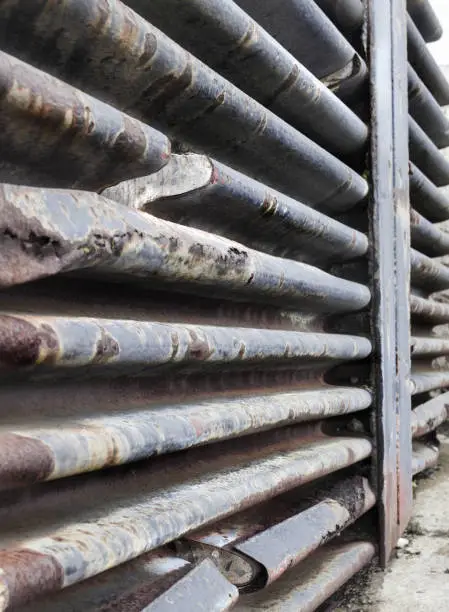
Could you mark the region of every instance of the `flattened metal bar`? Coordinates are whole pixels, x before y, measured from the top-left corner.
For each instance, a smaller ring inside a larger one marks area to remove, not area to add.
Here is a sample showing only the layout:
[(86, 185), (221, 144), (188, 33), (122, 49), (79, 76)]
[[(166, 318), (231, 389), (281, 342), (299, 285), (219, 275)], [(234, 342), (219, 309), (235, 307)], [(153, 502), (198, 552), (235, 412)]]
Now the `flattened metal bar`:
[(436, 186), (446, 186), (449, 182), (449, 162), (432, 141), (412, 117), (409, 117), (409, 146), (411, 159)]
[(407, 0), (407, 9), (426, 42), (433, 42), (441, 38), (443, 32), (442, 27), (435, 13), (428, 0)]
[(412, 415), (412, 434), (413, 438), (419, 438), (433, 431), (442, 424), (449, 418), (449, 393), (444, 393), (414, 408)]
[(182, 0), (128, 0), (127, 4), (201, 60), (301, 132), (335, 155), (348, 155), (362, 150), (367, 140), (367, 126), (324, 85), (232, 0), (192, 0), (186, 3)]
[(412, 470), (414, 476), (426, 470), (437, 466), (439, 457), (439, 451), (437, 447), (429, 446), (418, 442), (414, 442), (413, 445)]
[(30, 413), (31, 426), (25, 423), (4, 423), (0, 435), (0, 489), (28, 485), (38, 481), (51, 480), (106, 467), (144, 459), (154, 456), (291, 424), (350, 414), (368, 408), (371, 402), (370, 393), (364, 389), (323, 387), (312, 390), (280, 392), (273, 389), (270, 393), (204, 400), (192, 400), (184, 404), (162, 402), (150, 404), (142, 400), (138, 408), (128, 407), (125, 400), (120, 408), (109, 414), (92, 404), (90, 416), (67, 415), (61, 425), (61, 418), (42, 417), (40, 408), (35, 416)]
[(0, 133), (1, 161), (25, 167), (29, 172), (27, 185), (37, 177), (40, 184), (97, 190), (124, 179), (149, 174), (158, 170), (167, 163), (170, 155), (170, 143), (166, 136), (135, 119), (104, 103), (0, 51)]
[(410, 367), (409, 308), (410, 263), (409, 252), (410, 237), (408, 183), (408, 146), (407, 77), (405, 7), (405, 0), (380, 0), (368, 3), (368, 30), (372, 120), (372, 178), (373, 200), (370, 214), (373, 251), (373, 328), (376, 357), (373, 370), (376, 397), (377, 437), (377, 492), (380, 520), (380, 549), (381, 565), (386, 564), (401, 532), (409, 520), (412, 502), (410, 417), (411, 405), (408, 379)]
[(291, 571), (287, 572), (267, 589), (254, 594), (242, 597), (235, 609), (239, 612), (254, 612), (262, 609), (269, 612), (315, 612), (317, 608), (359, 571), (365, 567), (374, 558), (375, 548), (371, 542), (358, 542), (349, 544), (328, 545), (319, 550), (309, 559)]
[[(367, 183), (354, 171), (198, 60), (118, 0), (93, 0), (86, 2), (67, 0), (62, 4), (53, 4), (50, 13), (45, 0), (29, 4), (16, 0), (8, 3), (8, 10), (0, 12), (0, 40), (3, 48), (55, 73), (82, 88), (155, 125), (170, 136), (200, 152), (205, 152), (292, 196), (317, 205), (331, 205), (347, 209), (361, 201), (367, 193)], [(89, 62), (77, 61), (77, 48), (84, 58), (88, 52)]]
[(301, 304), (314, 310), (355, 310), (363, 308), (370, 300), (369, 290), (364, 286), (337, 278), (308, 265), (254, 251), (238, 243), (129, 209), (92, 193), (55, 190), (44, 190), (7, 185), (0, 186), (0, 286), (6, 287), (62, 272), (94, 268), (97, 276), (124, 279), (154, 288), (162, 283), (177, 290), (210, 295), (210, 287), (216, 297), (234, 298), (246, 301), (256, 300), (292, 306)]
[(446, 117), (442, 109), (431, 93), (416, 73), (414, 69), (409, 64), (408, 69), (408, 79), (409, 109), (411, 115), (432, 140), (438, 148), (449, 146), (449, 121)]
[(449, 233), (442, 231), (439, 226), (430, 222), (421, 215), (412, 209), (410, 212), (411, 234), (412, 244), (415, 248), (427, 256), (436, 257), (449, 254)]
[[(29, 514), (25, 513), (21, 496), (11, 496), (1, 509), (3, 549), (0, 553), (1, 582), (4, 601), (3, 609), (29, 601), (41, 594), (59, 590), (147, 552), (207, 523), (243, 509), (321, 476), (360, 461), (370, 455), (372, 447), (368, 440), (352, 437), (328, 438), (320, 433), (322, 428), (318, 425), (301, 428), (289, 428), (247, 437), (243, 442), (233, 441), (230, 447), (224, 443), (137, 464), (130, 479), (130, 472), (121, 470), (59, 481), (35, 490)], [(18, 575), (26, 578), (17, 581)], [(14, 524), (19, 519), (21, 527)]]
[(104, 191), (102, 195), (129, 207), (142, 210), (162, 218), (216, 233), (242, 242), (247, 245), (275, 255), (314, 262), (354, 258), (367, 254), (368, 240), (365, 235), (326, 216), (222, 164), (204, 156), (189, 154), (185, 155), (174, 155), (163, 171), (141, 179), (126, 181)]
[(412, 164), (410, 166), (410, 198), (412, 206), (425, 217), (432, 222), (449, 220), (449, 199), (443, 190), (438, 189), (417, 167)]

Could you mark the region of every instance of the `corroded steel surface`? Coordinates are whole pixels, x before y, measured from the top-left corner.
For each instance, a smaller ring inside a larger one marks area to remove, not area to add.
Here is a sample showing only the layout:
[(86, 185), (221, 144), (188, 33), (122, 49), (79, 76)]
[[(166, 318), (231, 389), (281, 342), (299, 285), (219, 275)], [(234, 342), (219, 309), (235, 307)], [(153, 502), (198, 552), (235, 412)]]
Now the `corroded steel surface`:
[(413, 442), (412, 468), (413, 476), (414, 476), (426, 470), (438, 466), (439, 451), (436, 446), (432, 446), (417, 442)]
[(353, 576), (370, 562), (374, 556), (376, 550), (371, 542), (358, 542), (356, 543), (325, 546), (300, 565), (285, 574), (267, 589), (256, 594), (243, 597), (235, 609), (240, 612), (252, 612), (258, 610), (274, 612), (313, 612)]
[(0, 145), (2, 149), (2, 160), (25, 167), (29, 172), (28, 180), (35, 175), (42, 176), (41, 184), (65, 187), (86, 188), (96, 190), (132, 176), (139, 176), (157, 171), (168, 161), (170, 154), (170, 143), (166, 136), (135, 119), (104, 103), (0, 51)]
[[(371, 454), (371, 444), (367, 439), (352, 437), (328, 438), (322, 434), (320, 425), (290, 428), (252, 436), (229, 444), (224, 443), (138, 464), (133, 471), (118, 470), (60, 482), (42, 486), (34, 491), (31, 506), (28, 494), (7, 494), (0, 510), (4, 548), (0, 553), (0, 562), (3, 599), (2, 609), (28, 601), (40, 594), (61, 589), (136, 557), (210, 521), (218, 519), (311, 480), (357, 462)], [(25, 513), (24, 503), (29, 508), (30, 514)]]
[(0, 286), (8, 286), (66, 271), (89, 268), (101, 274), (124, 276), (153, 288), (156, 282), (176, 283), (178, 290), (183, 288), (190, 291), (213, 288), (216, 293), (225, 292), (227, 297), (273, 301), (291, 306), (298, 305), (324, 311), (357, 310), (368, 304), (370, 297), (369, 290), (364, 286), (337, 278), (308, 265), (254, 251), (240, 244), (193, 228), (189, 228), (126, 208), (95, 194), (79, 191), (47, 190), (4, 185), (0, 189), (0, 229), (2, 236), (0, 243)]
[(412, 434), (413, 438), (418, 438), (427, 434), (434, 430), (448, 419), (449, 415), (449, 393), (444, 393), (414, 408), (412, 416)]
[(187, 3), (182, 0), (154, 0), (150, 2), (139, 0), (128, 0), (128, 5), (196, 56), (297, 129), (329, 151), (337, 155), (347, 155), (362, 150), (367, 140), (368, 133), (366, 125), (323, 84), (300, 63), (232, 0), (192, 0)]
[(433, 325), (449, 323), (449, 305), (415, 296), (411, 296), (410, 301), (411, 314), (414, 319)]
[(431, 358), (440, 355), (445, 355), (449, 354), (449, 338), (429, 337), (412, 337), (411, 342), (411, 351), (412, 357)]
[[(8, 6), (0, 14), (2, 48), (27, 58), (34, 64), (49, 70), (83, 89), (156, 126), (163, 131), (200, 151), (204, 151), (292, 196), (315, 204), (347, 209), (361, 201), (367, 194), (367, 182), (351, 169), (202, 63), (118, 0), (92, 0), (88, 2), (69, 0), (49, 6), (47, 0), (39, 0), (30, 4), (17, 0), (8, 2)], [(82, 48), (83, 57), (88, 49), (89, 62), (77, 61), (74, 48)]]
[(422, 393), (440, 388), (444, 388), (449, 387), (449, 370), (440, 370), (423, 367), (424, 368), (414, 368), (411, 373), (410, 386), (412, 394), (417, 394)]
[(333, 258), (349, 259), (363, 256), (368, 250), (368, 241), (365, 235), (230, 168), (205, 156), (188, 154), (184, 155), (173, 155), (169, 163), (162, 171), (150, 176), (123, 182), (102, 192), (104, 196), (132, 208), (136, 208), (169, 220), (220, 234), (274, 255), (315, 262), (326, 262)]
[(181, 404), (174, 401), (170, 404), (140, 405), (133, 410), (127, 407), (126, 400), (118, 414), (98, 414), (99, 407), (95, 407), (96, 414), (77, 418), (70, 414), (65, 417), (63, 427), (49, 415), (37, 422), (38, 414), (33, 415), (31, 427), (24, 423), (13, 424), (13, 419), (2, 427), (0, 435), (0, 489), (22, 486), (38, 481), (60, 478), (79, 473), (147, 458), (151, 456), (175, 451), (294, 423), (347, 414), (368, 408), (371, 401), (370, 392), (361, 389), (323, 387), (315, 390), (280, 392), (213, 399), (206, 401), (194, 400)]

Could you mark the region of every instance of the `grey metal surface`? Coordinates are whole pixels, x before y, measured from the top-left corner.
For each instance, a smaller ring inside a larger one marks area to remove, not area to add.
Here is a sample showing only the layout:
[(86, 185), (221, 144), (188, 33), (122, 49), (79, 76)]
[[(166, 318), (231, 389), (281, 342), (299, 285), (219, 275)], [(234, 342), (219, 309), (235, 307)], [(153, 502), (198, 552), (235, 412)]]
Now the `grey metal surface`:
[(412, 246), (427, 256), (436, 257), (449, 254), (449, 233), (442, 231), (437, 224), (433, 224), (424, 217), (412, 209), (410, 213), (411, 233)]
[(419, 438), (433, 431), (447, 420), (449, 416), (449, 393), (443, 393), (414, 408), (412, 418), (412, 434), (413, 438)]
[(433, 42), (441, 38), (443, 31), (439, 20), (428, 0), (407, 0), (407, 10), (415, 22), (426, 42)]
[(436, 467), (438, 463), (439, 451), (437, 447), (428, 445), (422, 443), (414, 442), (413, 447), (412, 470), (414, 476), (428, 469)]
[(411, 159), (436, 186), (443, 186), (449, 184), (449, 162), (442, 153), (412, 117), (409, 117), (409, 146)]
[(443, 191), (438, 189), (435, 184), (431, 181), (414, 165), (410, 163), (410, 198), (412, 206), (420, 213), (426, 217), (430, 221), (446, 221), (449, 217), (449, 200), (447, 196)]

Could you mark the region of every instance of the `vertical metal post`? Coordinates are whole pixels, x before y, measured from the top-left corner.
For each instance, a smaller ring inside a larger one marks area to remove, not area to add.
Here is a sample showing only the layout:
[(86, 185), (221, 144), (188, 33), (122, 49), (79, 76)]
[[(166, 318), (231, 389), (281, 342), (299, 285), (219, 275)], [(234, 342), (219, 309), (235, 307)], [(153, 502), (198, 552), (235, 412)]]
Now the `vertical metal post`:
[(410, 518), (412, 498), (411, 447), (411, 404), (408, 383), (410, 365), (409, 290), (410, 242), (408, 180), (407, 35), (405, 0), (368, 0), (368, 52), (370, 67), (371, 109), (371, 161), (372, 195), (370, 207), (373, 296), (373, 335), (375, 344), (374, 384), (376, 396), (376, 416), (377, 460), (376, 464), (380, 523), (380, 562), (385, 565), (402, 531)]

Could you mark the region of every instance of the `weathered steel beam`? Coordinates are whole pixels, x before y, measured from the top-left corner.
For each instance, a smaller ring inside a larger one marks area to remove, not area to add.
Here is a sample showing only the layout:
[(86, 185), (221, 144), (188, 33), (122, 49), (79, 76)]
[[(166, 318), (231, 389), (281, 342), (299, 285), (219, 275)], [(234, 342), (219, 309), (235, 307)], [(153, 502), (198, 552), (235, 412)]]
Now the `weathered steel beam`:
[(101, 195), (135, 209), (139, 209), (165, 219), (209, 231), (240, 241), (249, 246), (276, 255), (314, 263), (349, 259), (364, 255), (368, 248), (368, 240), (365, 235), (322, 214), (208, 157), (194, 154), (174, 155), (162, 171), (141, 179), (126, 181), (104, 191)]
[(423, 82), (440, 105), (449, 105), (449, 83), (447, 79), (427, 46), (425, 41), (413, 19), (408, 16), (407, 21), (408, 45), (408, 59), (411, 64)]
[(449, 254), (449, 233), (442, 231), (437, 224), (433, 224), (424, 217), (411, 208), (410, 215), (411, 233), (412, 245), (418, 250), (430, 257), (436, 257)]
[(425, 444), (417, 442), (413, 442), (413, 448), (412, 465), (413, 477), (426, 470), (437, 466), (439, 457), (439, 451), (437, 447), (433, 446), (429, 446)]
[(430, 391), (441, 388), (445, 388), (449, 387), (449, 371), (433, 369), (430, 366), (426, 368), (417, 368), (412, 370), (410, 382), (411, 391), (414, 395)]
[(313, 612), (360, 570), (370, 563), (375, 553), (375, 546), (369, 542), (360, 541), (358, 542), (325, 546), (300, 565), (284, 575), (267, 589), (241, 598), (235, 608), (236, 612), (255, 612), (262, 609), (268, 612)]
[[(353, 388), (323, 386), (313, 389), (284, 391), (277, 389), (255, 395), (244, 394), (236, 397), (231, 394), (209, 399), (192, 398), (186, 403), (161, 398), (160, 403), (141, 401), (137, 409), (124, 399), (122, 407), (116, 407), (111, 414), (92, 405), (90, 415), (67, 414), (62, 425), (55, 425), (54, 418), (42, 417), (42, 410), (38, 406), (32, 418), (33, 425), (12, 422), (12, 416), (8, 425), (3, 426), (0, 436), (0, 490), (31, 484), (38, 481), (55, 479), (147, 458), (158, 455), (291, 424), (349, 414), (368, 408), (372, 402), (368, 390)], [(5, 409), (9, 408), (6, 398)]]
[(419, 77), (413, 68), (409, 64), (408, 72), (409, 112), (438, 148), (449, 147), (449, 121), (442, 109), (431, 93)]
[[(10, 493), (0, 509), (3, 549), (0, 553), (1, 580), (3, 597), (1, 610), (17, 606), (45, 593), (57, 591), (165, 544), (207, 523), (244, 509), (295, 487), (359, 461), (370, 455), (372, 446), (368, 439), (353, 437), (330, 438), (322, 434), (320, 425), (304, 427), (283, 428), (274, 432), (250, 436), (244, 439), (215, 445), (137, 464), (132, 471), (119, 469), (44, 485), (34, 489), (31, 504), (29, 497)], [(20, 541), (16, 540), (19, 527)]]
[(411, 352), (412, 358), (431, 358), (440, 355), (445, 355), (449, 354), (449, 338), (429, 337), (412, 337), (411, 342)]
[(409, 117), (409, 142), (410, 158), (435, 185), (439, 187), (449, 184), (449, 162), (432, 141), (412, 117)]
[(193, 54), (308, 137), (336, 155), (348, 155), (362, 150), (367, 140), (368, 130), (361, 120), (324, 85), (232, 0), (192, 0), (187, 3), (183, 0), (155, 0), (148, 2), (141, 0), (128, 0), (127, 4)]
[(449, 268), (439, 262), (439, 261), (426, 256), (412, 248), (411, 251), (411, 276), (412, 284), (431, 293), (441, 291), (449, 288)]
[[(205, 152), (307, 203), (348, 209), (366, 197), (367, 184), (358, 174), (208, 67), (118, 0), (66, 1), (62, 4), (54, 4), (49, 14), (47, 0), (30, 3), (14, 0), (0, 14), (0, 42), (3, 49), (10, 51), (131, 113), (200, 152)], [(84, 62), (87, 53), (90, 61)]]
[(166, 136), (116, 109), (0, 51), (0, 159), (14, 165), (24, 166), (34, 173), (47, 178), (40, 183), (47, 185), (82, 188), (97, 190), (124, 179), (149, 174), (158, 170), (168, 162), (170, 155), (170, 144)]
[(433, 325), (449, 323), (449, 305), (446, 304), (424, 299), (416, 296), (411, 296), (410, 301), (411, 314), (412, 318)]
[(414, 408), (412, 415), (412, 434), (413, 438), (419, 438), (433, 431), (442, 424), (449, 418), (449, 393), (444, 393)]
[(426, 42), (433, 42), (441, 38), (443, 32), (442, 27), (435, 13), (428, 0), (407, 0), (407, 9)]
[(430, 180), (414, 165), (410, 163), (410, 198), (412, 206), (425, 217), (431, 221), (444, 221), (449, 219), (449, 199), (443, 190), (437, 188), (434, 183)]
[(2, 238), (0, 245), (0, 286), (4, 287), (63, 272), (92, 268), (98, 275), (127, 280), (155, 288), (161, 283), (178, 290), (209, 295), (212, 287), (215, 296), (248, 301), (254, 300), (294, 306), (301, 305), (314, 311), (355, 310), (363, 308), (370, 300), (369, 290), (364, 286), (332, 276), (308, 265), (254, 251), (238, 243), (194, 229), (175, 224), (126, 208), (95, 194), (80, 191), (44, 190), (3, 184), (0, 188), (0, 227)]

